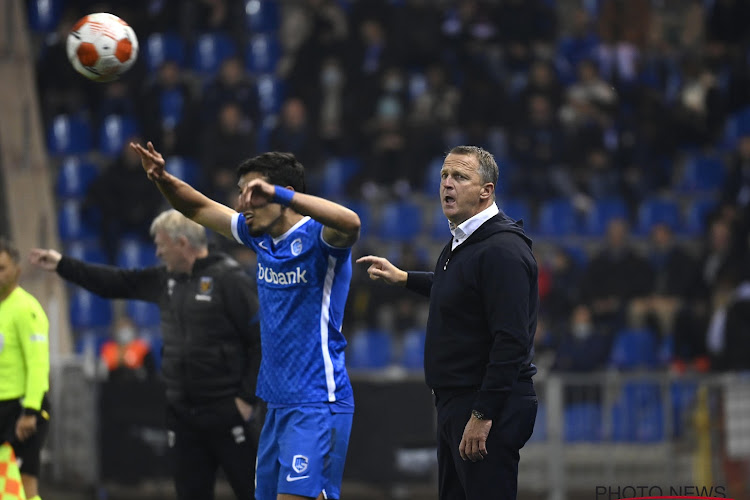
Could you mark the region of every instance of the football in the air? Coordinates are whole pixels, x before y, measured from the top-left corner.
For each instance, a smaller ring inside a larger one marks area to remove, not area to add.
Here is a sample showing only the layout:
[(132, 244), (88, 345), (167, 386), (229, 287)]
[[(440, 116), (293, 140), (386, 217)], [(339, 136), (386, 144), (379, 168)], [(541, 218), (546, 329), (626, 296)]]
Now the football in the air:
[(139, 46), (135, 32), (126, 22), (114, 15), (107, 13), (92, 13), (79, 20), (73, 27), (67, 38), (66, 48), (68, 57), (72, 65), (79, 73), (92, 80), (99, 82), (113, 81), (130, 68), (137, 59)]

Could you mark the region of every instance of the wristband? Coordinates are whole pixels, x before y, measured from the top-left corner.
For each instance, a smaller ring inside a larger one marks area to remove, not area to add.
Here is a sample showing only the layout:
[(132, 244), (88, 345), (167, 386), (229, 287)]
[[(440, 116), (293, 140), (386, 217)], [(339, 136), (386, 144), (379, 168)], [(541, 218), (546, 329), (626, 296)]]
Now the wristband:
[(277, 185), (273, 187), (275, 188), (275, 193), (272, 199), (272, 202), (280, 204), (284, 206), (288, 206), (290, 205), (295, 192), (295, 191)]

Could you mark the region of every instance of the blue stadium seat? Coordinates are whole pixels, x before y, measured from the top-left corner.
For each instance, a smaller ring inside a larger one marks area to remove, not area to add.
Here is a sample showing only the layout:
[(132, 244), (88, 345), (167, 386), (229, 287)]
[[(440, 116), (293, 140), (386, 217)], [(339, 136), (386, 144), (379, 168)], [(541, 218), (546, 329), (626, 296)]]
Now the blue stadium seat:
[(245, 69), (252, 74), (275, 73), (277, 65), (281, 56), (281, 49), (280, 44), (275, 35), (267, 34), (256, 34), (251, 38), (246, 47), (245, 60)]
[(638, 216), (637, 233), (641, 235), (647, 235), (655, 224), (665, 224), (672, 229), (673, 232), (681, 232), (682, 226), (680, 207), (676, 201), (667, 199), (651, 198), (643, 201), (639, 207)]
[(149, 71), (153, 73), (166, 61), (173, 61), (182, 67), (185, 62), (185, 48), (184, 43), (179, 35), (172, 33), (152, 33), (147, 39), (144, 52), (145, 60)]
[(576, 232), (578, 228), (577, 217), (574, 207), (568, 199), (558, 199), (544, 202), (539, 209), (539, 214), (537, 223), (535, 227), (540, 234), (547, 236), (567, 236)]
[(622, 370), (631, 370), (641, 368), (653, 368), (658, 364), (657, 353), (658, 348), (655, 336), (652, 332), (646, 329), (626, 329), (618, 332), (615, 336), (610, 356), (610, 362), (613, 367)]
[(685, 162), (683, 169), (682, 176), (678, 184), (679, 189), (684, 192), (691, 193), (698, 191), (713, 191), (721, 188), (725, 178), (725, 169), (723, 163), (720, 158), (714, 156), (699, 154), (694, 154), (689, 156)]
[(322, 171), (322, 182), (320, 186), (320, 191), (321, 195), (329, 198), (342, 196), (346, 194), (346, 187), (349, 181), (357, 174), (361, 171), (362, 165), (358, 158), (352, 157), (334, 157), (327, 160), (324, 165)]
[(409, 75), (408, 92), (408, 97), (410, 101), (414, 101), (424, 94), (427, 89), (428, 84), (426, 77), (424, 73), (420, 71), (414, 71)]
[(99, 173), (97, 166), (87, 162), (76, 156), (69, 156), (64, 159), (58, 170), (55, 185), (55, 194), (59, 199), (74, 198), (83, 198), (86, 194), (89, 186)]
[(60, 207), (57, 214), (58, 230), (60, 238), (64, 241), (93, 239), (96, 234), (95, 228), (91, 227), (90, 223), (84, 216), (81, 201), (70, 199), (63, 202)]
[(36, 32), (47, 33), (55, 30), (58, 26), (63, 8), (64, 0), (29, 0), (27, 3), (28, 7), (29, 27)]
[(139, 328), (150, 328), (158, 326), (160, 323), (160, 311), (158, 305), (150, 302), (135, 300), (126, 300), (125, 310), (127, 314)]
[(730, 151), (736, 148), (739, 138), (746, 135), (750, 135), (750, 106), (729, 116), (726, 123), (724, 134), (722, 141), (722, 147), (726, 150)]
[(245, 0), (245, 22), (250, 31), (256, 33), (266, 33), (278, 31), (280, 24), (280, 17), (279, 6), (276, 0)]
[(628, 221), (628, 214), (627, 207), (624, 201), (616, 198), (609, 198), (605, 199), (597, 200), (585, 219), (585, 230), (588, 235), (593, 236), (603, 236), (606, 232), (608, 225), (612, 220), (622, 218)]
[(161, 92), (159, 99), (159, 110), (161, 118), (161, 124), (163, 128), (169, 129), (173, 129), (181, 122), (185, 107), (185, 97), (180, 89), (171, 89)]
[(285, 95), (285, 89), (282, 81), (273, 75), (269, 74), (263, 74), (258, 77), (256, 83), (257, 88), (259, 109), (264, 116), (273, 115), (279, 112)]
[(612, 437), (613, 441), (630, 442), (656, 442), (664, 439), (664, 415), (662, 403), (660, 384), (648, 382), (629, 382), (624, 385), (620, 398), (613, 404), (612, 419)]
[(47, 141), (50, 154), (55, 155), (72, 155), (86, 153), (92, 149), (92, 138), (91, 129), (88, 121), (81, 117), (65, 114), (61, 114), (54, 117), (48, 127), (47, 134)]
[(270, 139), (271, 133), (278, 122), (278, 117), (274, 114), (269, 114), (261, 118), (257, 131), (256, 138), (256, 151), (265, 151), (269, 149)]
[(155, 249), (153, 245), (149, 243), (145, 243), (135, 239), (125, 239), (120, 242), (116, 259), (116, 266), (127, 269), (142, 268), (158, 265), (158, 260), (155, 254)]
[(388, 333), (380, 330), (363, 330), (356, 333), (350, 341), (347, 357), (347, 365), (353, 369), (376, 369), (388, 367), (392, 360), (392, 339)]
[(685, 226), (687, 233), (694, 236), (698, 236), (704, 233), (707, 228), (707, 219), (713, 210), (717, 207), (718, 203), (716, 199), (712, 198), (694, 198), (688, 206), (687, 210)]
[(410, 371), (423, 371), (424, 349), (426, 332), (421, 329), (414, 329), (407, 332), (404, 336), (403, 343), (403, 347), (401, 359), (401, 366)]
[(121, 153), (123, 148), (132, 137), (138, 134), (138, 128), (134, 117), (111, 114), (105, 117), (101, 125), (99, 133), (99, 148), (101, 153), (105, 156), (112, 158), (117, 157)]
[(223, 33), (205, 33), (198, 36), (195, 42), (193, 49), (192, 68), (199, 76), (208, 77), (216, 73), (224, 60), (237, 54), (236, 48), (229, 36)]
[(528, 204), (522, 200), (515, 199), (513, 200), (500, 200), (498, 204), (502, 211), (511, 218), (517, 221), (519, 220), (523, 220), (525, 231), (530, 231), (532, 219), (531, 214), (531, 210)]
[(567, 406), (564, 410), (564, 421), (563, 432), (564, 440), (568, 442), (597, 442), (602, 440), (602, 410), (599, 404), (593, 403), (575, 403)]
[(75, 340), (74, 349), (76, 354), (83, 355), (90, 351), (98, 359), (102, 346), (111, 339), (106, 327), (96, 327), (78, 331)]
[(176, 156), (171, 156), (166, 159), (166, 168), (168, 172), (192, 186), (196, 186), (201, 180), (199, 165), (192, 159), (188, 157)]
[(97, 240), (89, 241), (76, 241), (75, 240), (67, 243), (64, 248), (64, 255), (89, 263), (98, 264), (108, 264), (108, 259)]
[(674, 437), (681, 437), (690, 423), (690, 419), (695, 402), (698, 386), (695, 381), (685, 380), (675, 380), (670, 386), (670, 393), (673, 415), (673, 433)]
[(108, 326), (112, 320), (112, 306), (110, 301), (96, 295), (83, 289), (78, 288), (73, 294), (70, 300), (70, 318), (72, 327), (76, 330)]
[(432, 159), (427, 166), (423, 183), (423, 190), (426, 195), (433, 197), (438, 196), (440, 190), (441, 180), (440, 173), (442, 169), (444, 158), (441, 156)]
[(420, 233), (421, 229), (422, 214), (419, 206), (410, 202), (391, 202), (383, 204), (378, 224), (378, 234), (381, 239), (388, 241), (407, 241), (411, 240)]

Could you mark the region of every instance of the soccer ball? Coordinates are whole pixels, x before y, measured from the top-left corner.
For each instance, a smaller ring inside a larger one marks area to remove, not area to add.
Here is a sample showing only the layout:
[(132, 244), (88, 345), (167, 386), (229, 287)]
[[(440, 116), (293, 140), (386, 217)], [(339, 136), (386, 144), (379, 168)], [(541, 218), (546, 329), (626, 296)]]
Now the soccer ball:
[(125, 21), (114, 15), (107, 13), (93, 13), (82, 18), (75, 24), (68, 36), (66, 45), (68, 58), (73, 66), (79, 73), (92, 80), (99, 82), (106, 82), (115, 80), (132, 66), (137, 58), (139, 45), (134, 31)]

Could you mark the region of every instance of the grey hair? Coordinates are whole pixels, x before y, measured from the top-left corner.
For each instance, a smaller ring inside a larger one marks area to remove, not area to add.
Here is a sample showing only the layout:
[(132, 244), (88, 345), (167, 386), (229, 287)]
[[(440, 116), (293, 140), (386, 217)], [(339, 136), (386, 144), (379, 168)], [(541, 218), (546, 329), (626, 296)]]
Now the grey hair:
[(477, 160), (479, 165), (479, 173), (482, 184), (491, 183), (497, 188), (497, 184), (499, 176), (499, 168), (492, 154), (481, 147), (475, 146), (460, 145), (455, 147), (450, 150), (449, 154), (474, 156)]
[(163, 212), (156, 216), (150, 227), (150, 232), (151, 236), (155, 236), (158, 231), (163, 231), (172, 239), (176, 239), (180, 237), (185, 237), (191, 247), (198, 249), (206, 248), (208, 244), (206, 232), (205, 228), (199, 224), (189, 219), (175, 209), (171, 209)]

